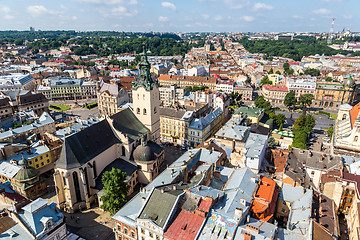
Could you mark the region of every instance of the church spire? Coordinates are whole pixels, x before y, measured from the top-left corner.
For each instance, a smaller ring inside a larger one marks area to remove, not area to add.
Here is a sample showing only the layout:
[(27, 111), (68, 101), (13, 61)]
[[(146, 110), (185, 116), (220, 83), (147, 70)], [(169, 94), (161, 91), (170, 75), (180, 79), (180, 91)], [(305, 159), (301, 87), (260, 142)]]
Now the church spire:
[(143, 45), (143, 52), (139, 55), (141, 55), (141, 60), (139, 64), (139, 69), (140, 73), (139, 74), (139, 78), (134, 82), (133, 83), (133, 89), (135, 89), (140, 86), (142, 86), (147, 90), (152, 90), (155, 84), (157, 84), (157, 82), (152, 79), (150, 71), (151, 66), (149, 62), (147, 57), (147, 53), (145, 47), (145, 45)]

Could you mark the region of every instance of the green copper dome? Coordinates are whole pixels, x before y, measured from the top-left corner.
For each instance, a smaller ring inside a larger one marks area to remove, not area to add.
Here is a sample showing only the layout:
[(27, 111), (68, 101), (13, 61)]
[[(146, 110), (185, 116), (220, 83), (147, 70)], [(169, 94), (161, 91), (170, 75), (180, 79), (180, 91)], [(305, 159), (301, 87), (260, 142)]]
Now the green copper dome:
[(15, 174), (14, 180), (20, 182), (26, 182), (34, 179), (39, 176), (39, 171), (32, 167), (28, 166), (27, 161), (27, 160), (23, 158), (19, 161), (19, 165), (21, 165), (21, 168), (16, 175)]

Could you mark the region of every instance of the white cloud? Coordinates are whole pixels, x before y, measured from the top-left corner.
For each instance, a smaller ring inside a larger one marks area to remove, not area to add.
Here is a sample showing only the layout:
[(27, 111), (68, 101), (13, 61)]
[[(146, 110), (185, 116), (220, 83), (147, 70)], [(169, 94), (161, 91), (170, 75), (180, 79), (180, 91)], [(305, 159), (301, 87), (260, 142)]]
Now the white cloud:
[(354, 17), (351, 15), (344, 15), (343, 18), (346, 19), (352, 19)]
[(293, 15), (292, 18), (297, 19), (303, 19), (304, 17), (297, 15)]
[(33, 6), (28, 6), (27, 9), (28, 13), (33, 17), (38, 17), (44, 14), (55, 14), (56, 12), (52, 10), (47, 9), (45, 6), (41, 5), (31, 5)]
[(251, 16), (243, 16), (241, 19), (247, 22), (251, 22), (255, 20), (255, 18)]
[(130, 5), (137, 5), (138, 3), (138, 1), (136, 0), (131, 0), (127, 3)]
[(78, 0), (78, 1), (86, 3), (95, 4), (102, 4), (111, 5), (120, 4), (124, 4), (124, 0)]
[(249, 5), (250, 3), (250, 1), (246, 0), (223, 0), (226, 5), (231, 9), (240, 9), (244, 7)]
[(77, 20), (79, 18), (77, 16), (73, 16), (72, 19), (73, 20)]
[(255, 3), (253, 9), (254, 11), (265, 10), (269, 11), (274, 9), (275, 8), (271, 5), (270, 5), (263, 3)]
[(312, 12), (315, 14), (324, 15), (332, 13), (331, 12), (331, 11), (327, 9), (323, 8), (319, 8), (321, 9), (317, 9)]
[(220, 15), (216, 15), (218, 16), (215, 16), (214, 20), (216, 21), (220, 21), (224, 18)]
[(11, 11), (11, 9), (7, 6), (2, 6), (1, 5), (0, 10), (5, 13), (10, 13)]
[(168, 2), (162, 2), (161, 5), (163, 7), (171, 9), (175, 11), (176, 10), (176, 6), (172, 3)]
[(14, 16), (7, 14), (5, 16), (4, 14), (4, 19), (9, 20), (14, 19)]
[(136, 10), (129, 10), (125, 7), (123, 6), (119, 6), (117, 7), (112, 9), (111, 11), (112, 15), (119, 16), (125, 16), (130, 17), (134, 16), (138, 14), (138, 11)]
[(203, 14), (201, 15), (203, 19), (209, 19), (211, 17), (207, 14)]
[(168, 17), (163, 16), (159, 16), (158, 19), (158, 21), (163, 22), (167, 22), (168, 21)]

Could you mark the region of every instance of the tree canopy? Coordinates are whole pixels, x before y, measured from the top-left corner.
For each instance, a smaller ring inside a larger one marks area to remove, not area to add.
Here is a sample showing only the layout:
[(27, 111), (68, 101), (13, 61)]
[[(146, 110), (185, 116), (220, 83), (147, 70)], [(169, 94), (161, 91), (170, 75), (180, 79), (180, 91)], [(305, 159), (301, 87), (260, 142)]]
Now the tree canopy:
[(270, 115), (268, 114), (273, 113), (274, 109), (272, 107), (271, 103), (269, 101), (265, 100), (263, 96), (259, 96), (254, 102), (256, 107), (264, 109), (265, 114)]
[(289, 108), (289, 110), (296, 106), (297, 102), (296, 95), (295, 97), (295, 92), (296, 91), (292, 90), (288, 93), (287, 94), (284, 99), (284, 105)]
[(301, 95), (300, 95), (299, 99), (299, 103), (302, 108), (305, 109), (312, 104), (313, 99), (314, 101), (314, 96), (311, 94), (303, 94)]
[(308, 68), (310, 69), (306, 69), (304, 72), (304, 74), (314, 76), (312, 77), (316, 76), (320, 76), (320, 70), (312, 68)]
[(102, 177), (102, 182), (104, 186), (103, 190), (104, 190), (105, 194), (100, 198), (103, 202), (102, 208), (107, 211), (114, 215), (127, 201), (127, 194), (129, 190), (129, 185), (125, 181), (126, 177), (126, 173), (118, 169), (112, 168), (112, 170), (104, 173)]
[(260, 86), (266, 85), (267, 84), (272, 85), (272, 81), (269, 80), (268, 76), (264, 76), (261, 81), (260, 84)]
[[(331, 49), (327, 44), (325, 39), (317, 39), (314, 37), (306, 37), (308, 36), (300, 37), (300, 36), (295, 38), (291, 41), (283, 41), (279, 40), (277, 41), (268, 39), (262, 40), (251, 40), (247, 37), (244, 37), (238, 40), (245, 48), (247, 50), (252, 53), (265, 53), (269, 59), (273, 56), (275, 56), (291, 58), (297, 61), (301, 60), (303, 56), (306, 56), (318, 54), (323, 54), (328, 56), (335, 55), (339, 53), (346, 55), (346, 54), (351, 53), (348, 51)], [(350, 52), (354, 55), (359, 56), (360, 52)]]
[(308, 141), (310, 135), (314, 126), (315, 126), (316, 120), (312, 115), (306, 115), (302, 114), (299, 118), (296, 119), (294, 124), (293, 127), (293, 131), (294, 137), (292, 145), (294, 147), (304, 149), (308, 149), (307, 145), (306, 144)]

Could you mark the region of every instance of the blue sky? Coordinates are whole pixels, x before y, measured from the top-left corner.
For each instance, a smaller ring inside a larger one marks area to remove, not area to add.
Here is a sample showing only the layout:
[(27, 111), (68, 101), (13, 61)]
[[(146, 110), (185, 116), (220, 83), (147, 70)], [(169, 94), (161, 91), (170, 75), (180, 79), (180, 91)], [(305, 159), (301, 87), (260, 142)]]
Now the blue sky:
[(332, 17), (336, 17), (335, 26), (335, 31), (341, 31), (344, 27), (354, 32), (360, 31), (360, 18), (358, 13), (360, 9), (360, 0), (265, 0), (261, 1), (239, 0), (108, 0), (63, 0), (59, 1), (51, 0), (0, 0), (0, 17), (1, 21), (0, 30), (25, 30), (30, 26), (43, 30), (103, 30), (126, 31), (170, 31), (174, 32), (209, 31), (218, 32), (223, 31), (242, 32), (325, 31), (329, 31)]

